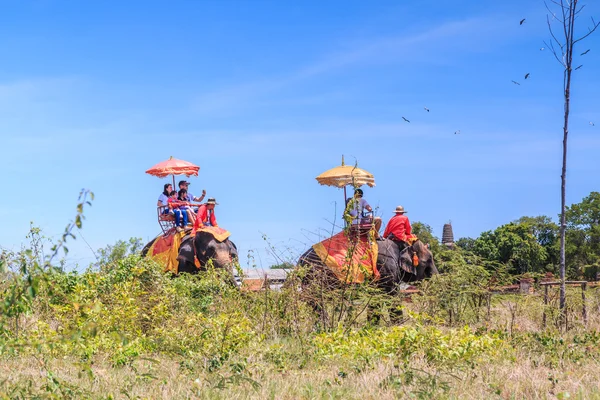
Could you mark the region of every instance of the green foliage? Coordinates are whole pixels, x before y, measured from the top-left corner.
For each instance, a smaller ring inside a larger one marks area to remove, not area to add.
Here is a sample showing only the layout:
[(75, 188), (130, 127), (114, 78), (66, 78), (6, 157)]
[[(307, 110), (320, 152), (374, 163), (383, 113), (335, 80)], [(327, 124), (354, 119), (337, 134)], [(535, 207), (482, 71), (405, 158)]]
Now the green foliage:
[[(418, 310), (432, 316), (441, 318), (452, 324), (478, 321), (482, 316), (483, 310), (487, 306), (489, 289), (492, 275), (482, 264), (478, 257), (470, 255), (459, 250), (448, 250), (437, 253), (436, 264), (442, 273), (422, 282), (420, 286), (422, 292), (413, 298)], [(494, 281), (496, 285), (505, 279), (504, 275), (500, 269), (494, 275)]]
[(600, 264), (597, 263), (592, 265), (587, 265), (583, 268), (583, 272), (584, 278), (588, 281), (597, 281), (598, 279), (598, 275), (600, 271)]
[[(512, 273), (519, 274), (528, 272), (541, 273), (548, 271), (557, 273), (559, 261), (559, 226), (546, 216), (529, 217), (525, 216), (516, 221), (499, 227), (493, 231), (483, 232), (478, 239), (462, 238), (457, 241), (457, 246), (464, 250), (471, 251), (488, 261), (510, 265)], [(600, 262), (600, 192), (591, 192), (589, 196), (585, 197), (580, 203), (576, 203), (567, 208), (566, 252), (567, 276), (573, 279), (580, 279), (584, 274), (584, 267)]]
[(468, 237), (462, 237), (464, 238), (459, 238), (455, 243), (456, 246), (461, 249), (465, 251), (472, 252), (475, 250), (475, 239)]
[(289, 262), (283, 262), (281, 263), (272, 265), (268, 268), (273, 269), (278, 269), (293, 270), (295, 267), (295, 265)]
[(580, 203), (573, 204), (569, 207), (567, 207), (566, 214), (567, 224), (571, 227), (578, 227), (589, 228), (600, 225), (600, 192), (591, 192), (589, 196), (585, 197)]
[(130, 255), (138, 254), (142, 249), (144, 245), (141, 238), (131, 238), (127, 241), (119, 240), (113, 245), (109, 245), (102, 249), (98, 249), (98, 260), (95, 266), (99, 268), (104, 268), (116, 262), (125, 258)]
[[(551, 261), (551, 251), (556, 245), (556, 226), (546, 217), (524, 218), (483, 235), (477, 240), (460, 239), (455, 250), (440, 246), (428, 225), (417, 223), (413, 225), (421, 239), (430, 243), (440, 274), (418, 285), (421, 291), (409, 302), (400, 296), (387, 296), (369, 284), (332, 289), (319, 283), (307, 288), (305, 278), (310, 271), (298, 268), (281, 291), (241, 292), (226, 279), (226, 272), (209, 267), (202, 275), (183, 275), (175, 279), (163, 273), (163, 267), (138, 255), (140, 240), (121, 241), (100, 251), (99, 267), (82, 272), (64, 272), (54, 257), (83, 217), (83, 206), (77, 211), (80, 218), (67, 227), (67, 236), (45, 257), (44, 246), (53, 245), (36, 226), (31, 227), (29, 248), (16, 252), (3, 251), (0, 257), (0, 356), (2, 363), (34, 360), (33, 374), (0, 379), (0, 398), (134, 398), (156, 393), (182, 398), (241, 397), (281, 397), (280, 384), (288, 375), (294, 384), (308, 376), (319, 376), (286, 396), (297, 397), (353, 396), (352, 382), (366, 381), (368, 373), (377, 374), (373, 382), (384, 397), (431, 398), (456, 396), (457, 381), (480, 385), (474, 375), (485, 376), (486, 395), (510, 397), (501, 383), (489, 381), (493, 362), (511, 371), (517, 368), (544, 368), (544, 379), (558, 389), (563, 376), (558, 372), (574, 365), (597, 367), (590, 355), (600, 352), (600, 342), (594, 313), (600, 306), (600, 292), (591, 288), (587, 292), (588, 330), (581, 318), (583, 302), (580, 288), (568, 289), (570, 333), (559, 333), (554, 326), (555, 289), (550, 289), (550, 305), (544, 305), (540, 296), (496, 295), (490, 300), (488, 288), (513, 282), (508, 270), (541, 269), (544, 250)], [(580, 221), (593, 221), (593, 208), (568, 228), (574, 239), (573, 255), (584, 249), (582, 272), (590, 278), (600, 267), (593, 249), (594, 224), (586, 225)], [(107, 388), (98, 384), (109, 373), (120, 378), (122, 383)], [(67, 372), (54, 369), (60, 361), (72, 368)], [(546, 312), (548, 326), (542, 330), (542, 312)], [(181, 379), (167, 389), (168, 381)], [(175, 395), (172, 387), (183, 388)]]
[(61, 239), (51, 247), (52, 254), (48, 258), (44, 258), (44, 243), (48, 240), (41, 233), (40, 229), (31, 224), (30, 231), (27, 237), (30, 241), (32, 247), (16, 253), (4, 251), (0, 257), (0, 272), (5, 276), (0, 285), (0, 293), (2, 300), (0, 304), (0, 334), (9, 334), (7, 328), (9, 321), (13, 322), (12, 328), (15, 336), (20, 337), (19, 323), (22, 316), (32, 312), (32, 305), (38, 294), (41, 283), (56, 270), (51, 263), (62, 247), (66, 255), (68, 251), (65, 245), (68, 238), (75, 238), (71, 231), (76, 227), (81, 228), (82, 224), (84, 205), (92, 205), (87, 199), (89, 195), (93, 200), (93, 193), (87, 190), (82, 190), (79, 196), (79, 201), (75, 220), (66, 227)]
[[(0, 334), (5, 333), (11, 323), (16, 336), (20, 335), (19, 325), (20, 317), (25, 314), (30, 312), (32, 308), (32, 304), (38, 293), (40, 282), (40, 273), (41, 269), (34, 254), (31, 250), (26, 250), (15, 254), (9, 254), (5, 252), (2, 255), (2, 265), (10, 268), (4, 274), (4, 278), (0, 286), (0, 314), (2, 317), (0, 320)], [(19, 269), (11, 271), (10, 269), (15, 267)]]
[(482, 357), (496, 354), (505, 349), (505, 342), (497, 335), (477, 334), (467, 327), (449, 332), (445, 332), (435, 327), (417, 325), (411, 326), (393, 327), (389, 329), (365, 329), (347, 332), (339, 330), (328, 333), (322, 333), (314, 337), (317, 357), (325, 357), (338, 356), (368, 364), (381, 359), (394, 359), (406, 364), (416, 357), (422, 358), (431, 365), (453, 369), (458, 369), (473, 365)]
[(600, 192), (591, 192), (589, 196), (585, 197), (580, 203), (576, 203), (567, 208), (566, 213), (567, 228), (566, 235), (566, 246), (565, 250), (568, 275), (573, 278), (579, 278), (584, 272), (584, 266), (591, 265), (600, 262)]
[(555, 244), (558, 239), (559, 227), (549, 217), (545, 216), (529, 217), (526, 216), (519, 219), (514, 223), (521, 225), (525, 225), (529, 227), (530, 231), (534, 236), (539, 244), (547, 249)]
[(533, 272), (540, 272), (544, 270), (549, 260), (547, 251), (537, 240), (528, 224), (510, 223), (500, 227), (495, 230), (482, 233), (480, 237), (475, 240), (474, 247), (474, 252), (478, 255), (488, 260), (511, 265), (514, 272), (518, 273)]
[(412, 229), (412, 233), (416, 235), (424, 243), (429, 244), (431, 252), (434, 254), (438, 253), (440, 250), (440, 242), (437, 237), (433, 235), (431, 226), (424, 223), (419, 222), (415, 222), (411, 224)]
[(580, 334), (576, 334), (569, 338), (555, 333), (545, 332), (533, 332), (524, 334), (513, 339), (513, 344), (520, 347), (527, 349), (537, 356), (537, 360), (545, 366), (550, 368), (563, 366), (566, 362), (580, 362), (591, 354), (596, 354), (600, 349), (600, 333), (593, 331)]

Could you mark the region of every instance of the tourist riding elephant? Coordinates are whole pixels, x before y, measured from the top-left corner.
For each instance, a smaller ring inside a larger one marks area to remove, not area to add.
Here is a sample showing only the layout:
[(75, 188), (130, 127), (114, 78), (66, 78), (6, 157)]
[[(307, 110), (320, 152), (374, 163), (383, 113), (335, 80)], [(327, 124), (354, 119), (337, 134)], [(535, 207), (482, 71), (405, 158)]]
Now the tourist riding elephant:
[[(237, 261), (238, 255), (237, 249), (234, 243), (228, 239), (219, 242), (211, 233), (200, 231), (194, 236), (188, 234), (182, 238), (177, 257), (178, 265), (178, 272), (196, 273), (205, 269), (208, 262), (211, 260), (215, 268), (225, 269), (230, 272), (233, 280), (233, 265)], [(153, 243), (160, 238), (157, 238), (146, 245), (142, 251), (142, 256), (146, 256)], [(197, 268), (194, 258), (195, 256), (200, 265), (200, 269)]]
[[(432, 254), (425, 244), (417, 240), (414, 244), (401, 251), (397, 243), (388, 239), (380, 239), (376, 241), (378, 245), (377, 266), (380, 275), (379, 279), (375, 280), (375, 284), (391, 295), (396, 292), (402, 282), (408, 283), (422, 280), (438, 273)], [(309, 266), (308, 279), (315, 278), (318, 274), (320, 279), (325, 279), (328, 287), (339, 286), (341, 282), (335, 275), (322, 261), (312, 247), (300, 257), (298, 265)]]

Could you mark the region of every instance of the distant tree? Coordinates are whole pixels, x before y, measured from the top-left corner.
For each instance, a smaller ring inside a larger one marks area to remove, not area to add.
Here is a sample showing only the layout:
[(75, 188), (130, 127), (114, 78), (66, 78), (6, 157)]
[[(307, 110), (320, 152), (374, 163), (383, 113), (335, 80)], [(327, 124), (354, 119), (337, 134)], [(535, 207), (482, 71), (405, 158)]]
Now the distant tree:
[(600, 260), (600, 193), (596, 192), (591, 192), (589, 196), (585, 197), (580, 203), (576, 203), (566, 208), (567, 238), (565, 247), (566, 261), (566, 273), (572, 277), (579, 277), (584, 273), (583, 269), (587, 266), (597, 264)]
[(514, 222), (518, 224), (524, 224), (530, 227), (532, 233), (536, 238), (539, 244), (543, 246), (549, 246), (553, 244), (557, 241), (559, 229), (558, 225), (552, 221), (550, 217), (546, 216), (541, 216), (533, 217), (523, 216)]
[(289, 262), (283, 262), (283, 263), (272, 265), (271, 264), (270, 269), (286, 269), (286, 270), (295, 268), (295, 265)]
[(431, 252), (435, 254), (440, 251), (440, 242), (438, 238), (434, 236), (431, 226), (427, 224), (419, 222), (415, 222), (411, 224), (412, 229), (412, 233), (418, 237), (420, 241), (424, 243), (429, 244)]
[(548, 255), (548, 264), (554, 267), (547, 269), (558, 270), (559, 260), (559, 226), (552, 221), (550, 217), (544, 216), (531, 217), (525, 216), (518, 219), (515, 223), (527, 226), (532, 234), (535, 236), (538, 243), (545, 248)]
[(572, 226), (583, 227), (589, 229), (600, 226), (600, 192), (591, 192), (589, 196), (585, 197), (580, 203), (573, 204), (569, 207), (566, 207), (566, 220), (568, 227), (574, 227)]
[(524, 224), (510, 223), (499, 227), (494, 231), (483, 232), (480, 237), (476, 239), (473, 245), (474, 253), (487, 260), (510, 265), (515, 273), (536, 272), (544, 271), (548, 261), (548, 254), (545, 248), (538, 243), (537, 239), (532, 233), (530, 227)]
[(113, 245), (109, 245), (102, 249), (98, 249), (98, 259), (94, 266), (101, 268), (123, 259), (128, 256), (139, 253), (143, 247), (143, 243), (141, 238), (131, 238), (127, 241), (119, 240)]
[[(553, 54), (562, 67), (563, 73), (564, 114), (563, 135), (561, 185), (560, 243), (560, 266), (559, 270), (561, 282), (560, 293), (560, 308), (563, 319), (566, 305), (566, 290), (565, 283), (566, 263), (565, 254), (566, 248), (565, 244), (566, 238), (566, 182), (567, 160), (567, 148), (569, 127), (571, 89), (571, 80), (573, 69), (573, 54), (575, 45), (595, 31), (600, 23), (596, 23), (592, 17), (592, 26), (587, 32), (577, 39), (575, 35), (575, 22), (579, 13), (583, 10), (584, 6), (578, 7), (578, 0), (551, 0), (558, 8), (558, 13), (554, 13), (547, 7), (553, 17), (547, 16), (547, 23), (552, 39), (549, 46)], [(555, 35), (552, 24), (555, 18), (561, 23), (559, 37)], [(558, 46), (559, 50), (555, 48), (554, 43)]]
[(468, 252), (472, 252), (474, 251), (474, 247), (475, 239), (468, 237), (464, 237), (460, 238), (455, 242), (456, 246), (457, 246), (461, 249)]

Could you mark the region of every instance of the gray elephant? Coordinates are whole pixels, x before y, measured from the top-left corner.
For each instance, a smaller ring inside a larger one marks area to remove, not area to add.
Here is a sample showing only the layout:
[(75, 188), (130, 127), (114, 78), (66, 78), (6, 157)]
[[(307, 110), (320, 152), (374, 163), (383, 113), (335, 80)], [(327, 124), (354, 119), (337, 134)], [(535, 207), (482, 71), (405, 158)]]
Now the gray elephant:
[[(425, 244), (418, 240), (413, 245), (401, 250), (397, 243), (388, 239), (378, 239), (378, 245), (377, 266), (380, 276), (374, 283), (388, 294), (396, 293), (401, 283), (408, 283), (422, 280), (438, 273), (432, 254)], [(318, 277), (326, 282), (328, 287), (335, 287), (340, 285), (340, 281), (335, 275), (321, 260), (312, 247), (299, 258), (298, 265), (309, 267), (306, 280), (311, 280)]]
[[(215, 268), (225, 269), (230, 272), (233, 281), (233, 267), (238, 258), (238, 254), (237, 249), (234, 243), (228, 239), (219, 242), (211, 233), (199, 230), (195, 236), (189, 233), (182, 238), (177, 257), (178, 265), (178, 273), (184, 272), (189, 273), (197, 273), (205, 269), (207, 264), (211, 259)], [(153, 243), (160, 238), (156, 238), (145, 246), (142, 252), (142, 256), (146, 256)], [(201, 268), (197, 268), (194, 258), (199, 262)]]

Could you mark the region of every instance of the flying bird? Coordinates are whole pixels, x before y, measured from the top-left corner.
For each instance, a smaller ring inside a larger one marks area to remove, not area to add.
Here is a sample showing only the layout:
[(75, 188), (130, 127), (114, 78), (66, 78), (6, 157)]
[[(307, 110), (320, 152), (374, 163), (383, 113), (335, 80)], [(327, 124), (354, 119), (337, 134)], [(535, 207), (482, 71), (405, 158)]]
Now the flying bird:
[(428, 112), (430, 112), (430, 109), (426, 107), (424, 107), (424, 110)]
[(454, 132), (455, 136), (457, 134), (460, 134), (460, 130), (458, 130)]
[(410, 120), (406, 119), (408, 118), (402, 117), (403, 120), (409, 123), (410, 123)]
[(585, 51), (586, 52), (581, 53), (581, 57), (582, 56), (586, 54), (591, 50), (589, 49)]
[(595, 126), (595, 124), (591, 121), (589, 123), (591, 126)]
[(513, 80), (510, 81), (517, 85), (520, 85), (520, 83)]
[(521, 21), (520, 19), (519, 25), (522, 25), (526, 20), (524, 17)]
[(574, 69), (576, 70), (580, 69), (580, 68), (584, 65), (579, 65), (579, 66)]
[(546, 48), (542, 47), (541, 46), (540, 51), (542, 51)]
[(530, 75), (530, 73), (526, 73), (526, 76), (525, 74), (524, 79), (528, 79)]

